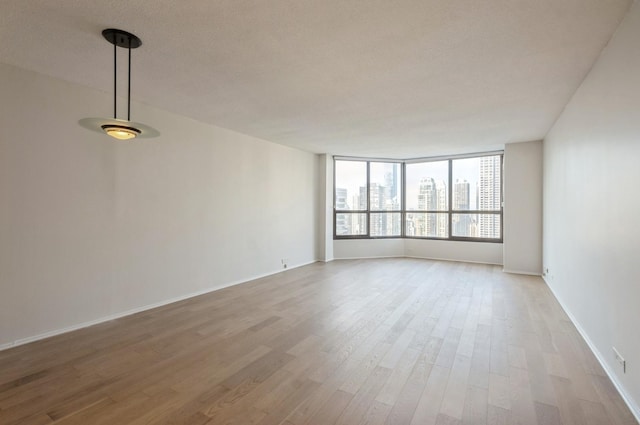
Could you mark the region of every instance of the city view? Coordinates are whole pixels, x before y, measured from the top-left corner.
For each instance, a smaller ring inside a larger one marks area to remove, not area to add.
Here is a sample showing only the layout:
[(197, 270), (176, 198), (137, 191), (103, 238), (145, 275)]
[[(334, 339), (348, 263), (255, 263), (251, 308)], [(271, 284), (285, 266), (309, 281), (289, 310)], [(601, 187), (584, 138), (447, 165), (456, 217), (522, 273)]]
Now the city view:
[(402, 187), (402, 163), (370, 162), (368, 192), (367, 187), (367, 161), (336, 161), (335, 217), (336, 221), (336, 236), (366, 236), (368, 230), (371, 237), (402, 236), (403, 192), (405, 205), (404, 233), (405, 237), (423, 237), (438, 238), (461, 237), (487, 239), (499, 239), (501, 235), (501, 156), (488, 156), (438, 161), (409, 163), (405, 164), (405, 191)]

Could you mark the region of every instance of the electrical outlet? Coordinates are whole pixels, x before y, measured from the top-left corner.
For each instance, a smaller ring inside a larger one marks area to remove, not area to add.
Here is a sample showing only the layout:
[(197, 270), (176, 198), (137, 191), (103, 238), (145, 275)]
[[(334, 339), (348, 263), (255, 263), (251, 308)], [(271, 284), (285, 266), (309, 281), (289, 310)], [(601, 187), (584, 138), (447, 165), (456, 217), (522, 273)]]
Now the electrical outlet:
[(283, 258), (282, 260), (281, 258), (281, 263), (284, 269), (286, 269), (287, 268), (288, 260), (287, 258)]
[(621, 365), (623, 373), (626, 373), (626, 362), (625, 360), (617, 350), (615, 347), (612, 347), (615, 357), (616, 361)]

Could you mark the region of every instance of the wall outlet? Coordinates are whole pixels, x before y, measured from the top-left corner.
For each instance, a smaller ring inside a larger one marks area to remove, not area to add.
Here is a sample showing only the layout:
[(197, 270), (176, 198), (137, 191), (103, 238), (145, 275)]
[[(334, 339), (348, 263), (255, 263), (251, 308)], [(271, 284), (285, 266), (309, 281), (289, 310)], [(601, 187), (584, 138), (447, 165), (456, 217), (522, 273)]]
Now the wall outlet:
[(287, 268), (288, 260), (287, 258), (283, 258), (282, 260), (281, 258), (281, 263), (284, 269), (286, 269)]
[(617, 350), (615, 347), (612, 347), (615, 357), (616, 361), (621, 365), (623, 373), (626, 373), (626, 362), (625, 360)]

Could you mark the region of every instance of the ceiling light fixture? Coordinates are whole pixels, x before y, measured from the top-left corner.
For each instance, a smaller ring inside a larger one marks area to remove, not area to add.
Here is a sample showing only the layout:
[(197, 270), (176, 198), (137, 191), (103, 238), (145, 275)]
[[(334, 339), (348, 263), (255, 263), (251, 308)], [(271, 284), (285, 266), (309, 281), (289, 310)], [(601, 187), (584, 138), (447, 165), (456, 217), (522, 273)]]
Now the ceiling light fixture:
[[(125, 31), (116, 29), (106, 29), (102, 31), (102, 36), (114, 46), (114, 119), (117, 119), (117, 47), (128, 48), (128, 83), (127, 106), (127, 122), (130, 122), (130, 109), (131, 77), (131, 50), (139, 47), (142, 43), (140, 39), (135, 35)], [(120, 140), (126, 140), (134, 138), (142, 132), (133, 126), (110, 124), (105, 124), (100, 127), (110, 136)]]
[[(80, 120), (79, 123), (82, 127), (105, 134), (120, 140), (129, 140), (137, 137), (146, 138), (157, 137), (160, 133), (156, 130), (143, 124), (130, 121), (131, 99), (131, 50), (137, 48), (142, 45), (140, 38), (128, 32), (117, 29), (106, 29), (102, 31), (103, 37), (114, 46), (114, 73), (113, 82), (114, 86), (113, 101), (113, 119), (97, 118), (85, 118)], [(128, 81), (127, 96), (127, 120), (117, 118), (117, 51), (118, 47), (124, 48), (128, 50), (128, 72), (127, 77)]]

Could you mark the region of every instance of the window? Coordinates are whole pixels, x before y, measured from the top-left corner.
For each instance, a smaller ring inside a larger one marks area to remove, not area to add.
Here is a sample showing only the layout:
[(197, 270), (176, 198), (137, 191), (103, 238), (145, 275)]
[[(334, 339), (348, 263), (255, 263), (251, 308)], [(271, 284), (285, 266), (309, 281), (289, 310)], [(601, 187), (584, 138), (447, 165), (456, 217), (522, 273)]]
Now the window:
[(502, 153), (478, 156), (443, 158), (393, 162), (369, 160), (335, 159), (334, 223), (336, 238), (363, 238), (396, 237), (488, 241), (498, 242), (502, 240)]
[(363, 161), (335, 161), (335, 212), (335, 236), (368, 236), (367, 217), (367, 200), (366, 193), (362, 192), (361, 188), (367, 186), (367, 162)]
[(401, 206), (402, 192), (402, 163), (343, 160), (335, 160), (335, 217), (334, 224), (336, 237), (398, 237), (402, 235), (402, 210)]
[(406, 164), (406, 180), (407, 184), (406, 199), (406, 225), (405, 234), (410, 237), (448, 238), (448, 213), (449, 208), (448, 197), (448, 161), (429, 162)]
[(452, 160), (452, 182), (453, 188), (452, 197), (453, 201), (452, 210), (452, 237), (490, 239), (501, 240), (502, 192), (501, 179), (502, 159), (500, 155), (485, 156)]

